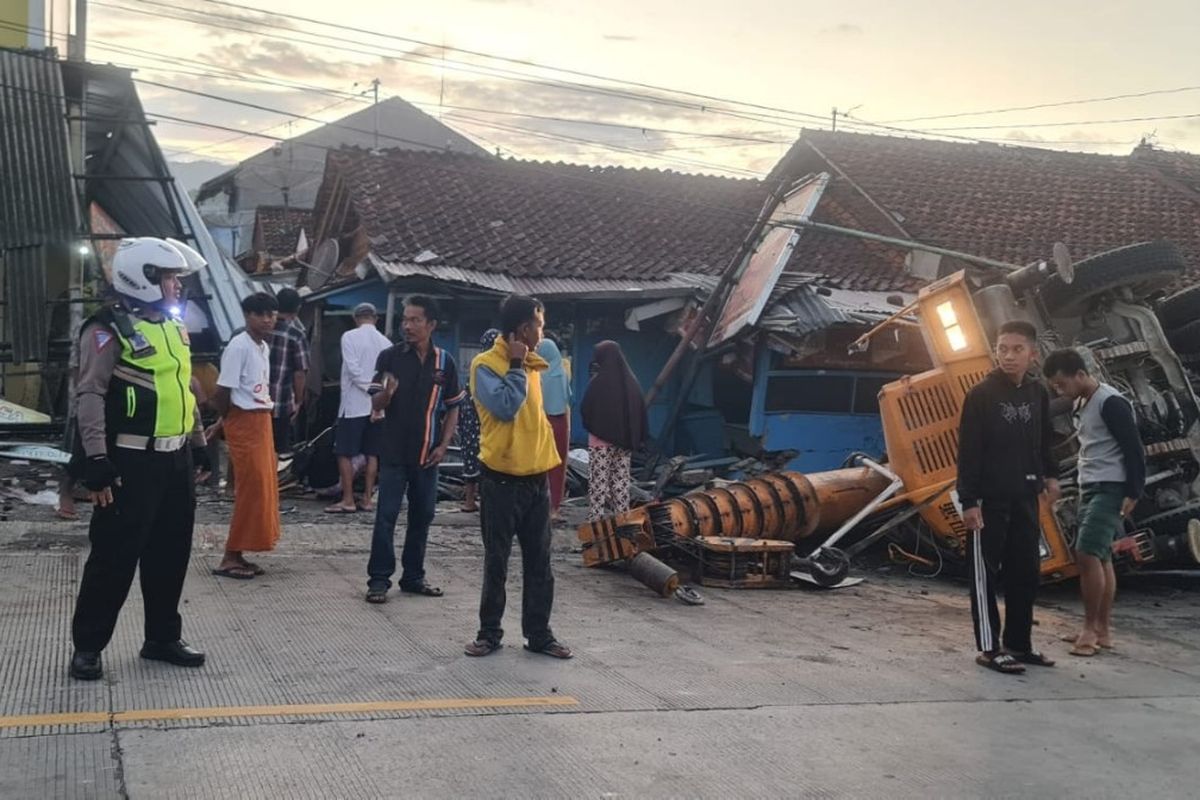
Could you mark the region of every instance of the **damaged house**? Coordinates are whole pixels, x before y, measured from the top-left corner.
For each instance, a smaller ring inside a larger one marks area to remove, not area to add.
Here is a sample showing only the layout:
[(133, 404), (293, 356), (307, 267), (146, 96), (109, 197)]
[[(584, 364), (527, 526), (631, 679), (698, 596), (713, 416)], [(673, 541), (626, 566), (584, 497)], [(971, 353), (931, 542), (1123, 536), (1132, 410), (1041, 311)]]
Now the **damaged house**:
[(3, 395), (8, 402), (62, 416), (68, 408), (70, 347), (83, 319), (98, 307), (106, 284), (105, 271), (116, 241), (125, 236), (173, 237), (191, 245), (207, 259), (208, 267), (184, 283), (189, 297), (184, 314), (197, 358), (214, 358), (241, 323), (240, 300), (255, 288), (234, 262), (222, 257), (188, 196), (172, 177), (153, 134), (153, 120), (144, 112), (129, 70), (83, 62), (60, 60), (54, 50), (0, 50), (0, 272), (4, 301), (0, 314), (3, 343), (0, 360)]
[[(311, 269), (303, 278), (318, 309), (312, 325), (327, 385), (336, 385), (339, 337), (351, 308), (365, 299), (386, 310), (385, 331), (395, 336), (398, 304), (407, 293), (422, 292), (438, 297), (447, 311), (437, 339), (465, 365), (478, 351), (478, 338), (493, 322), (498, 301), (511, 291), (535, 295), (548, 304), (548, 327), (573, 361), (576, 398), (583, 396), (592, 347), (605, 338), (620, 342), (643, 388), (650, 388), (677, 344), (679, 331), (735, 258), (771, 192), (765, 182), (659, 171), (487, 159), (446, 153), (345, 149), (330, 153), (314, 212)], [(838, 422), (841, 438), (821, 447), (840, 453), (870, 447), (880, 434), (874, 399), (882, 382), (923, 365), (904, 360), (910, 342), (850, 358), (825, 358), (807, 351), (813, 341), (804, 332), (849, 342), (854, 336), (831, 333), (835, 328), (857, 331), (897, 310), (916, 280), (889, 262), (878, 263), (874, 278), (847, 265), (845, 282), (791, 269), (792, 261), (767, 258), (769, 247), (758, 247), (759, 271), (748, 270), (741, 283), (750, 307), (705, 354), (689, 382), (682, 371), (672, 374), (650, 408), (651, 432), (669, 435), (668, 449), (692, 453), (758, 452), (765, 432), (785, 450)], [(809, 387), (797, 392), (795, 380), (841, 369), (850, 382), (851, 399), (843, 406), (838, 398), (813, 401), (813, 417), (800, 415), (782, 397), (813, 394)], [(813, 189), (815, 178), (797, 182), (795, 192), (808, 192), (822, 215), (832, 203)], [(769, 341), (792, 356), (766, 363)], [(573, 438), (585, 439), (576, 415)]]

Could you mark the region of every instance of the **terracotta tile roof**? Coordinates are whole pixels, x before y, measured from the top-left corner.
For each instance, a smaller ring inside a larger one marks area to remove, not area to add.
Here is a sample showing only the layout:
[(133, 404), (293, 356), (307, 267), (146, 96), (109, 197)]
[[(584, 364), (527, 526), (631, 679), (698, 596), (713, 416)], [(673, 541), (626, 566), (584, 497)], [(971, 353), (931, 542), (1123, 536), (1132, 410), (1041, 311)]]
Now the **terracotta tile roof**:
[(281, 257), (294, 255), (299, 235), (302, 230), (310, 241), (313, 234), (313, 210), (271, 205), (259, 205), (256, 210), (255, 231), (255, 249), (273, 256)]
[(361, 223), (374, 255), (388, 262), (432, 264), (515, 277), (656, 279), (680, 272), (716, 275), (726, 266), (752, 224), (768, 193), (763, 182), (653, 170), (494, 159), (453, 153), (388, 150), (375, 153), (351, 147), (329, 153), (316, 211), (318, 228), (327, 208), (336, 202), (334, 186), (347, 188), (353, 211), (350, 224)]
[[(914, 239), (1022, 265), (1049, 256), (1054, 241), (1065, 241), (1076, 259), (1138, 241), (1167, 238), (1182, 247), (1193, 271), (1200, 270), (1200, 195), (1192, 197), (1167, 183), (1160, 172), (1147, 167), (1148, 156), (1111, 156), (859, 134), (806, 131), (774, 173), (797, 175), (834, 168), (835, 179), (815, 219), (828, 214), (833, 222), (889, 235), (903, 235), (849, 183), (853, 181)], [(788, 270), (825, 272), (854, 288), (907, 289), (899, 255), (875, 250), (822, 233), (797, 249)], [(1186, 175), (1200, 189), (1200, 157), (1154, 151), (1178, 178)]]
[(1142, 144), (1135, 148), (1130, 157), (1135, 162), (1157, 175), (1173, 188), (1186, 194), (1190, 194), (1195, 200), (1200, 201), (1200, 155), (1183, 152), (1161, 150)]

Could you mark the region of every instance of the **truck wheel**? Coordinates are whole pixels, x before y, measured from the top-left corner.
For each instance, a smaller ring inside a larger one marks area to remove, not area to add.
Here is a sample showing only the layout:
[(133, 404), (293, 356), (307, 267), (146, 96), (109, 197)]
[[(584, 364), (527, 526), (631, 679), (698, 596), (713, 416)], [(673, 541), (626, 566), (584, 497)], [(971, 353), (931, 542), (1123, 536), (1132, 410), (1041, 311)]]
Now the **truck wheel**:
[(1197, 319), (1178, 328), (1167, 331), (1167, 338), (1173, 349), (1178, 353), (1190, 354), (1200, 352), (1200, 319)]
[(1075, 277), (1073, 283), (1067, 284), (1054, 274), (1041, 286), (1040, 295), (1048, 311), (1058, 317), (1081, 315), (1100, 295), (1123, 287), (1129, 288), (1136, 299), (1144, 299), (1171, 284), (1185, 270), (1185, 261), (1177, 246), (1166, 240), (1129, 245), (1092, 256), (1075, 264)]
[(1192, 322), (1200, 319), (1200, 285), (1187, 288), (1164, 299), (1161, 303), (1157, 311), (1161, 324), (1165, 330), (1180, 328)]

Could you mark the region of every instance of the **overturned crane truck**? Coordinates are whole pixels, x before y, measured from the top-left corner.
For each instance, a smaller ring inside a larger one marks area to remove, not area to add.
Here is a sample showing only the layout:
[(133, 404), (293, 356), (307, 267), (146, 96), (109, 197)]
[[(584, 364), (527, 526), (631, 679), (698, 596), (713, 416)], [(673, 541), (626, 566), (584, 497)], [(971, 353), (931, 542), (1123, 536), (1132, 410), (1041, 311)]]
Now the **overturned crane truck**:
[[(879, 397), (890, 468), (903, 480), (906, 490), (941, 490), (920, 508), (922, 518), (943, 543), (961, 552), (965, 536), (954, 495), (959, 416), (964, 395), (993, 368), (992, 341), (1002, 323), (1020, 318), (1036, 325), (1042, 353), (1067, 346), (1078, 350), (1094, 375), (1117, 388), (1133, 405), (1147, 456), (1148, 476), (1146, 492), (1114, 547), (1114, 556), (1128, 568), (1154, 564), (1200, 564), (1200, 455), (1200, 407), (1179, 359), (1169, 344), (1149, 299), (1179, 277), (1185, 265), (1175, 245), (1152, 241), (1103, 253), (1072, 265), (1059, 254), (1057, 271), (1042, 263), (1007, 274), (973, 291), (964, 271), (923, 288), (915, 305), (935, 368), (885, 386)], [(1073, 557), (1079, 490), (1075, 475), (1075, 444), (1069, 403), (1057, 402), (1052, 408), (1064, 495), (1053, 507), (1042, 500), (1042, 579), (1057, 580), (1075, 576)]]
[[(1067, 346), (1078, 348), (1093, 373), (1119, 390), (1133, 404), (1148, 458), (1147, 490), (1113, 549), (1124, 568), (1200, 563), (1200, 404), (1148, 301), (1182, 274), (1184, 263), (1177, 249), (1168, 242), (1131, 245), (1071, 264), (1065, 246), (1055, 246), (1054, 260), (1018, 268), (960, 254), (950, 254), (989, 268), (972, 277), (961, 270), (924, 288), (914, 303), (860, 338), (855, 346), (864, 348), (879, 331), (917, 316), (935, 367), (886, 385), (879, 396), (887, 453), (881, 460), (853, 455), (853, 468), (817, 474), (782, 473), (694, 493), (584, 525), (579, 530), (585, 565), (621, 563), (649, 551), (687, 559), (701, 583), (739, 588), (785, 586), (791, 568), (798, 566), (823, 586), (839, 583), (849, 571), (849, 555), (836, 545), (869, 518), (879, 524), (849, 550), (856, 553), (919, 514), (941, 548), (962, 554), (965, 538), (955, 492), (959, 416), (966, 393), (994, 368), (992, 341), (1002, 323), (1019, 318), (1035, 324), (1043, 352)], [(1043, 580), (1060, 580), (1075, 576), (1073, 552), (1079, 491), (1074, 475), (1075, 445), (1069, 402), (1052, 406), (1064, 495), (1058, 503), (1041, 507)], [(825, 541), (804, 558), (793, 557), (793, 547), (822, 537)], [(848, 235), (872, 235), (834, 229)]]

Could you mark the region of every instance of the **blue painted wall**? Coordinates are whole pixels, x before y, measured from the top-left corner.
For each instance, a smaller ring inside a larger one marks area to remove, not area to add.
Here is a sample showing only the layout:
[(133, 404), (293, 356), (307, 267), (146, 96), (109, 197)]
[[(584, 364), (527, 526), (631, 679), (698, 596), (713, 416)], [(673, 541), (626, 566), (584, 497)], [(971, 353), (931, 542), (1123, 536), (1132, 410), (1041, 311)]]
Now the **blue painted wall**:
[[(587, 334), (583, 324), (579, 324), (572, 349), (573, 389), (576, 402), (572, 414), (572, 442), (586, 444), (587, 434), (583, 427), (579, 409), (589, 380), (588, 367), (595, 344), (611, 338), (620, 345), (643, 391), (647, 393), (678, 342), (678, 337), (649, 332), (623, 331), (619, 333)], [(657, 397), (648, 412), (651, 436), (657, 436), (661, 430), (678, 390), (679, 378), (678, 373)]]
[[(775, 354), (765, 351), (760, 355), (756, 371), (750, 426), (751, 434), (760, 437), (766, 450), (796, 449), (800, 455), (789, 464), (790, 469), (807, 472), (839, 468), (851, 452), (859, 451), (874, 455), (884, 454), (885, 449), (882, 422), (877, 410), (871, 400), (877, 393), (880, 382), (895, 379), (896, 375), (867, 372), (808, 370), (771, 370)], [(838, 380), (840, 386), (851, 385), (840, 411), (829, 408), (836, 404), (822, 392), (822, 401), (816, 401), (817, 381)], [(789, 405), (787, 394), (777, 390), (770, 393), (774, 397), (773, 408), (768, 399), (770, 383), (773, 379), (787, 381), (786, 386), (796, 399)], [(812, 397), (805, 392), (805, 382), (813, 386)], [(826, 406), (818, 410), (807, 410), (815, 406)]]

